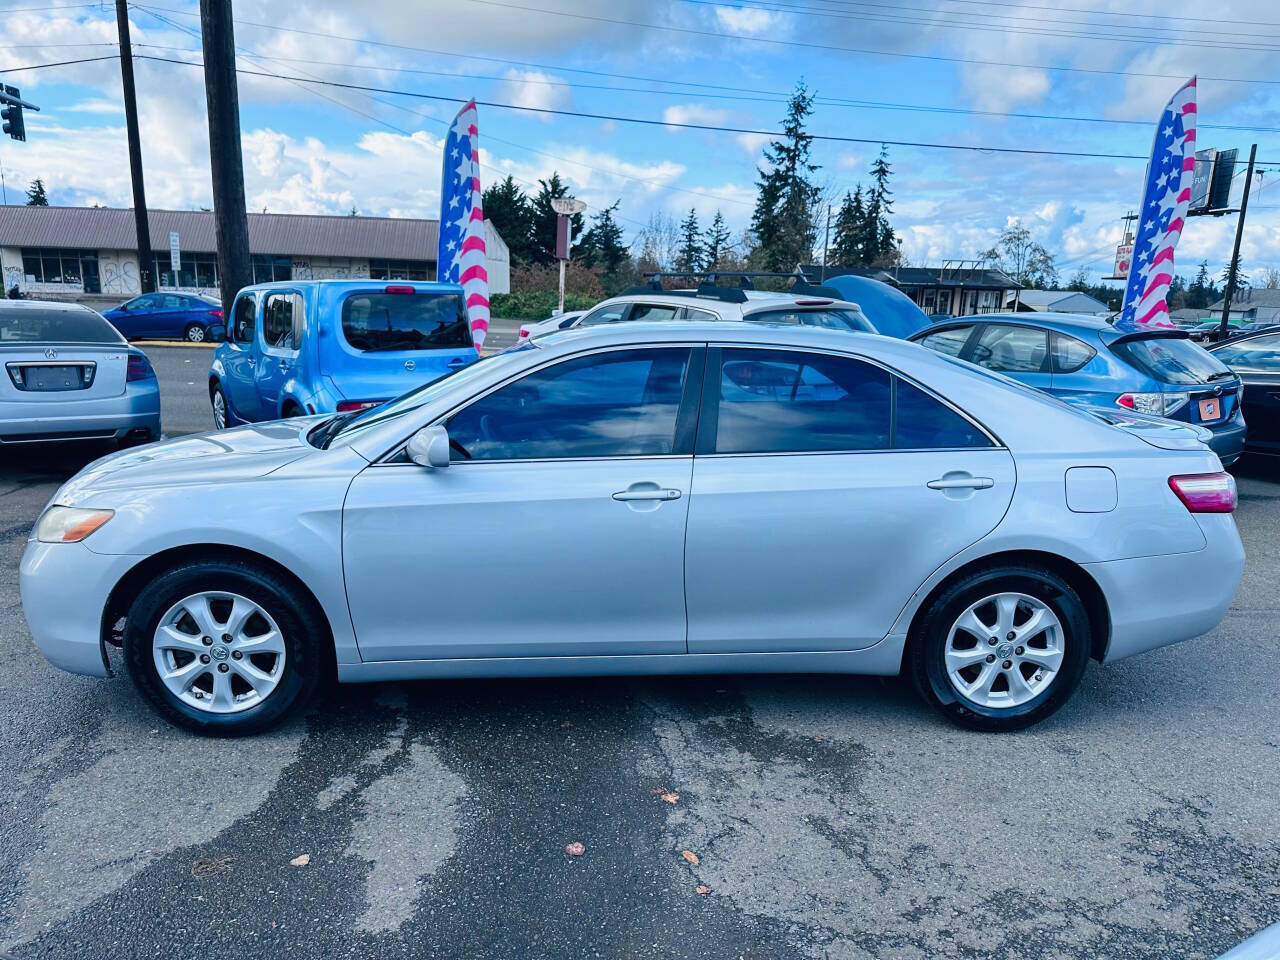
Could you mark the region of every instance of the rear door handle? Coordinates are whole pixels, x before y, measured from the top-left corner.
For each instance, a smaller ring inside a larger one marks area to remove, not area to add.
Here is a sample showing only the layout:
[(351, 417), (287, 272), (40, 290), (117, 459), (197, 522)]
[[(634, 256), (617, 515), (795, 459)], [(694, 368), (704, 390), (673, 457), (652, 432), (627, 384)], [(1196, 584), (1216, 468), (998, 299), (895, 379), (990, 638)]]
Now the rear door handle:
[(682, 495), (680, 490), (671, 488), (630, 488), (626, 490), (616, 492), (612, 495), (613, 499), (620, 501), (667, 501), (679, 499)]
[(290, 364), (287, 360), (281, 359), (279, 362), (279, 368), (281, 372), (286, 372), (290, 368)]
[(967, 476), (963, 477), (946, 477), (929, 481), (926, 485), (931, 489), (938, 490), (961, 489), (986, 489), (994, 486), (994, 479), (986, 477), (976, 477)]

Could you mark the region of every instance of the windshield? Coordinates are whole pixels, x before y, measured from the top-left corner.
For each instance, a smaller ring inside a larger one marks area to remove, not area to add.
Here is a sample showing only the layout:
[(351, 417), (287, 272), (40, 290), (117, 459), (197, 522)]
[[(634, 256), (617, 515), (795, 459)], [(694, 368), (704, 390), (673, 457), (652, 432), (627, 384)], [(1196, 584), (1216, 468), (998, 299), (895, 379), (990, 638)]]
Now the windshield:
[(327, 446), (337, 439), (349, 440), (356, 435), (403, 416), (431, 402), (446, 392), (464, 386), (475, 379), (488, 376), (497, 364), (509, 362), (510, 356), (537, 348), (530, 340), (482, 358), (473, 363), (449, 372), (394, 399), (356, 415), (340, 415), (321, 424), (311, 435), (312, 442)]
[(8, 307), (0, 310), (0, 343), (45, 342), (110, 344), (121, 344), (121, 335), (103, 318), (90, 310), (70, 308), (66, 309)]
[(1230, 375), (1228, 368), (1202, 347), (1187, 339), (1168, 337), (1155, 337), (1120, 342), (1112, 345), (1113, 352), (1143, 372), (1162, 383), (1176, 385), (1201, 384)]
[(342, 309), (342, 332), (351, 348), (364, 352), (437, 349), (454, 349), (472, 346), (472, 337), (465, 303), (461, 294), (412, 293), (380, 293), (354, 293), (344, 301)]

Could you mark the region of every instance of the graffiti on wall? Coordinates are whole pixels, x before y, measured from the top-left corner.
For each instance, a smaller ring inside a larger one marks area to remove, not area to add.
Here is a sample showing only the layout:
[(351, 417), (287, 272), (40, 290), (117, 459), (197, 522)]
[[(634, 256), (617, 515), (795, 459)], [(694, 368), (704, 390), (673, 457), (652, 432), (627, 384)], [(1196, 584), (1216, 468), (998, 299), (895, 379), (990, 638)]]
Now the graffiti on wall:
[(343, 279), (367, 279), (369, 275), (368, 261), (352, 259), (309, 259), (295, 258), (292, 262), (292, 275), (295, 280)]
[(136, 258), (102, 256), (100, 260), (100, 281), (102, 294), (129, 295), (138, 293), (141, 289)]

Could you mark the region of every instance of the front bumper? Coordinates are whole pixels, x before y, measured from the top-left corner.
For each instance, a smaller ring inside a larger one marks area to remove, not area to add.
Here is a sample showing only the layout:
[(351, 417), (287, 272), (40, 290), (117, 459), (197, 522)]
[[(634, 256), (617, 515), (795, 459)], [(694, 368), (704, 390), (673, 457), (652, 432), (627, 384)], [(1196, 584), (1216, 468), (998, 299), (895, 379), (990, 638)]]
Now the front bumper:
[(160, 397), (156, 381), (142, 381), (129, 384), (124, 393), (116, 397), (46, 401), (0, 401), (0, 443), (18, 443), (60, 439), (121, 437), (138, 430), (147, 430), (153, 439), (159, 439), (161, 432)]
[(1086, 564), (1085, 569), (1095, 578), (1108, 601), (1111, 623), (1111, 638), (1102, 662), (1109, 662), (1197, 637), (1215, 628), (1222, 621), (1233, 599), (1244, 568), (1245, 552), (1231, 514), (1199, 514), (1195, 516), (1207, 543), (1200, 551)]
[(128, 570), (142, 558), (129, 555), (105, 555), (94, 553), (82, 543), (48, 544), (29, 540), (21, 561), (19, 578), (22, 606), (35, 646), (52, 665), (73, 673), (102, 677), (111, 675), (103, 643), (103, 614), (110, 592)]

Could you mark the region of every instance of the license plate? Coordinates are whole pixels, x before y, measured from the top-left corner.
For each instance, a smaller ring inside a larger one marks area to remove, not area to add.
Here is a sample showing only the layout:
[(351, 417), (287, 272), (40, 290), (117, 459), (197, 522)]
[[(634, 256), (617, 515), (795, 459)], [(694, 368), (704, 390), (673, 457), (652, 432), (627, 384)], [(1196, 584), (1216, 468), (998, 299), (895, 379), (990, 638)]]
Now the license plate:
[(1201, 421), (1209, 421), (1218, 419), (1222, 416), (1221, 405), (1221, 401), (1218, 397), (1217, 398), (1203, 399), (1199, 401), (1199, 413)]
[(30, 366), (25, 368), (26, 389), (32, 391), (55, 391), (79, 389), (84, 386), (80, 366)]

